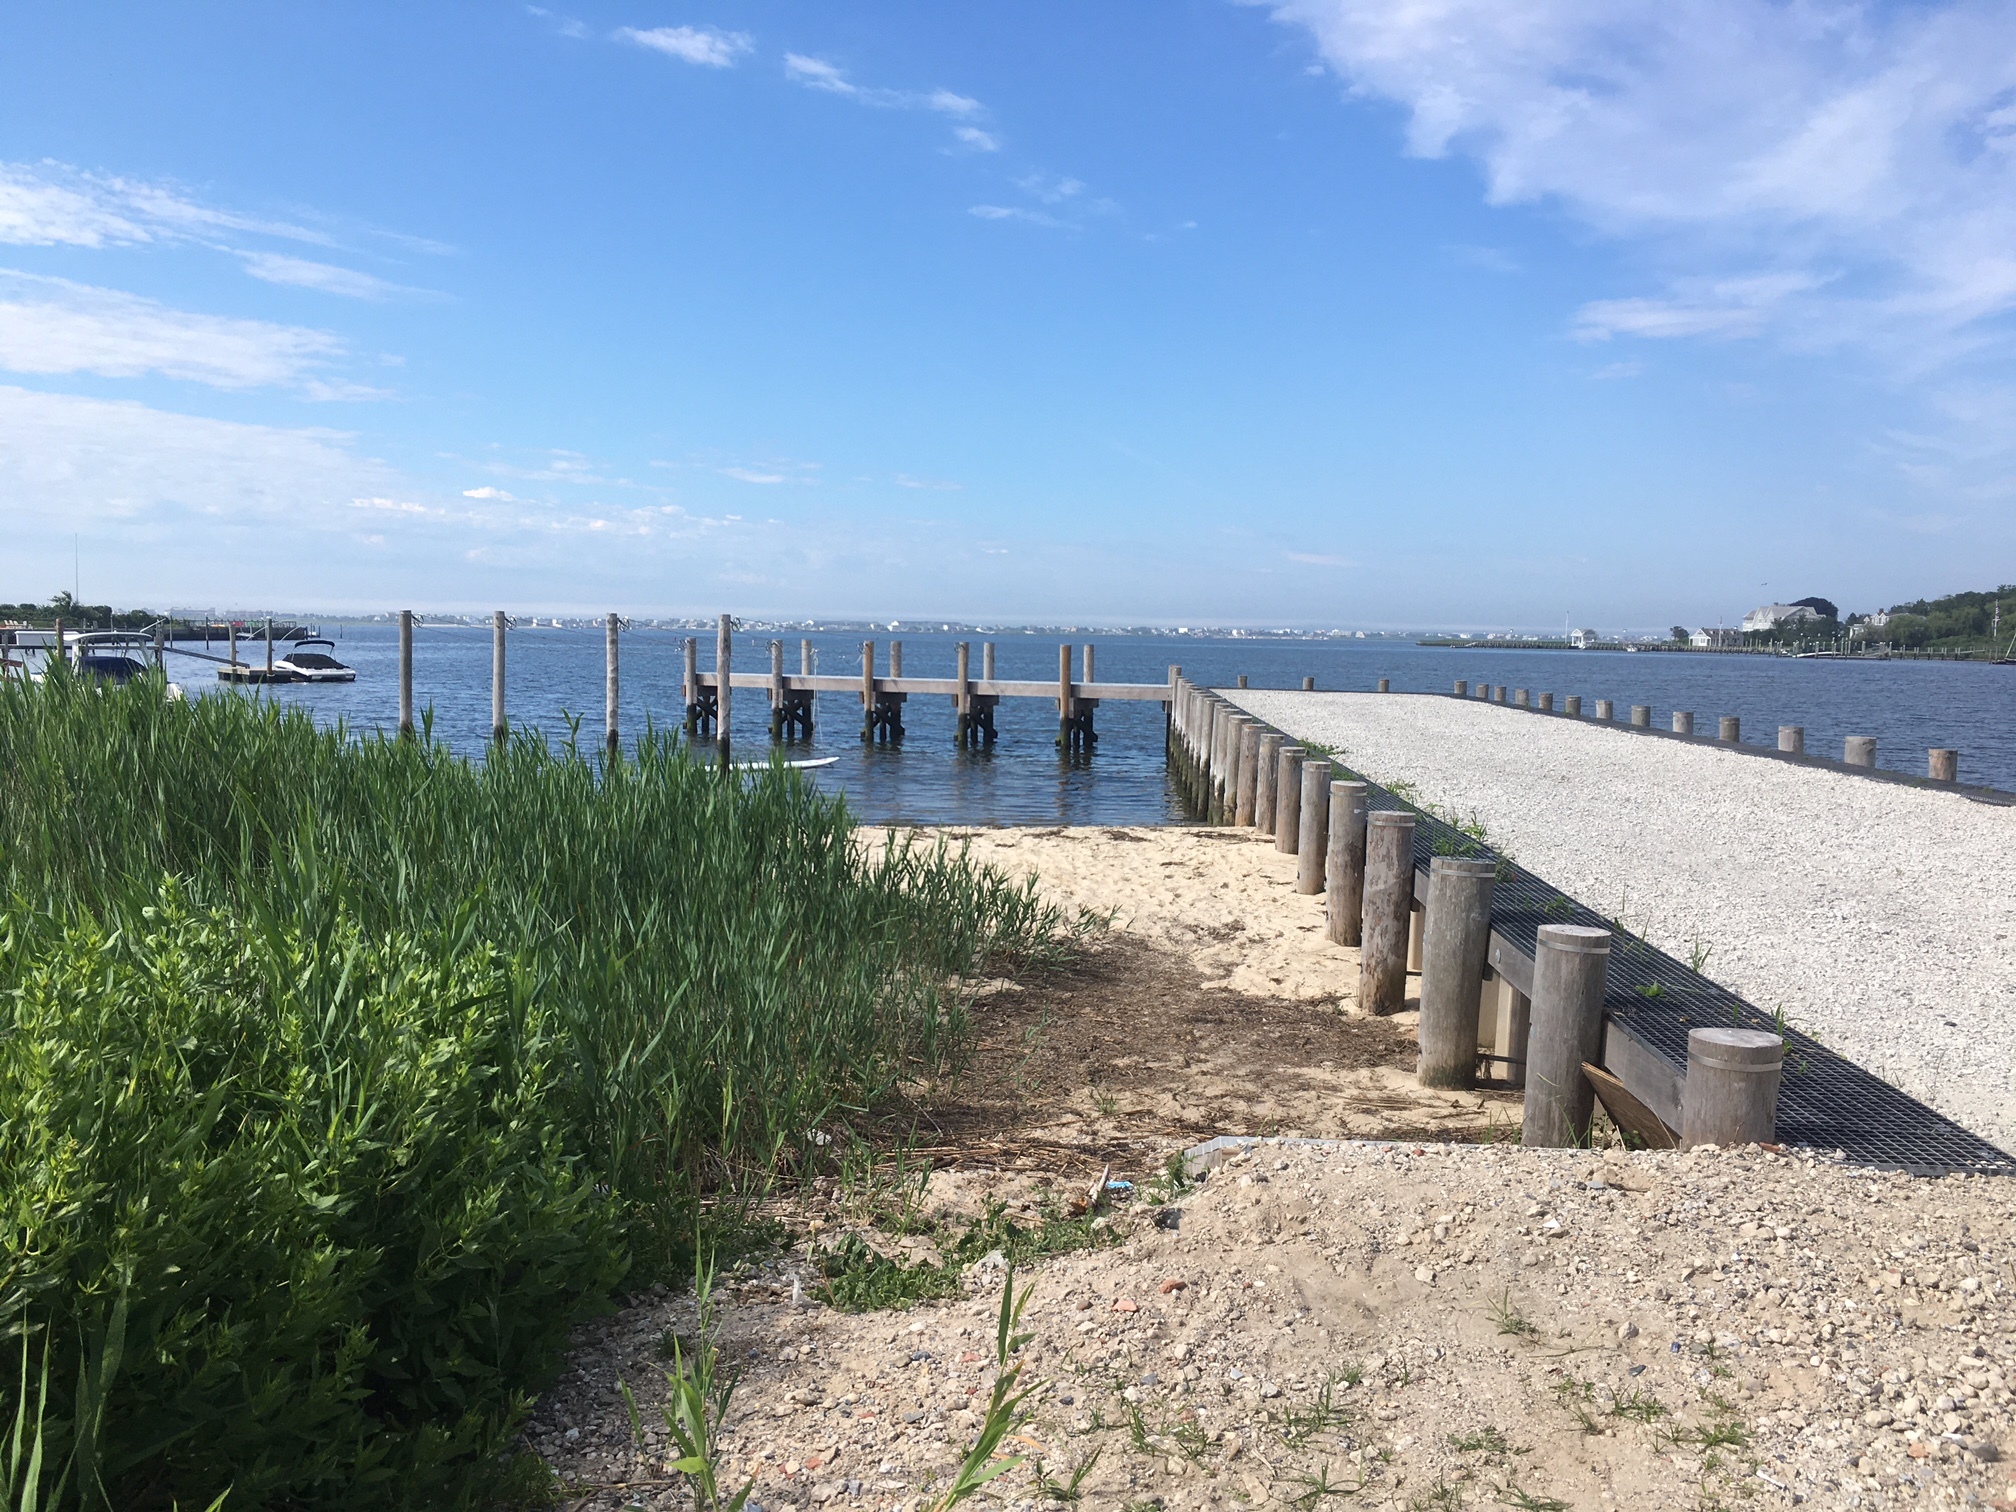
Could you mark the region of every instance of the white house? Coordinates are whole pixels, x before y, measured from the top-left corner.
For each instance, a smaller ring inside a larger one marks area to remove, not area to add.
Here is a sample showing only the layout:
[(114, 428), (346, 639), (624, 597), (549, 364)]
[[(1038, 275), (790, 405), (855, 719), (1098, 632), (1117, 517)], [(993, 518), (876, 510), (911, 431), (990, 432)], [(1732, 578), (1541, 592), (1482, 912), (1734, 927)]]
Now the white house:
[(1572, 649), (1589, 649), (1599, 643), (1599, 632), (1591, 628), (1573, 629), (1568, 636)]
[(1743, 631), (1735, 628), (1718, 626), (1698, 628), (1690, 637), (1690, 644), (1697, 649), (1723, 649), (1742, 646), (1743, 642)]
[(1819, 614), (1809, 606), (1799, 605), (1770, 604), (1752, 610), (1742, 619), (1741, 630), (1746, 633), (1772, 630), (1783, 624), (1819, 619)]

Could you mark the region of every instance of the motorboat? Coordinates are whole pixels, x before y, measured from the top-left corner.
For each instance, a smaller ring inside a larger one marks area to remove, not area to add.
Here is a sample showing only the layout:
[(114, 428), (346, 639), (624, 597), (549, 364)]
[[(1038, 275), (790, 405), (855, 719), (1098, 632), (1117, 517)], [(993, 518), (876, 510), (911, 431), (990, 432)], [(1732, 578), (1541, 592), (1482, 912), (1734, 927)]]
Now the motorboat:
[[(277, 658), (273, 664), (276, 681), (286, 680), (313, 683), (347, 683), (356, 681), (356, 671), (335, 658), (335, 642), (320, 638), (304, 638), (291, 643), (285, 655)], [(280, 674), (292, 674), (283, 678)]]

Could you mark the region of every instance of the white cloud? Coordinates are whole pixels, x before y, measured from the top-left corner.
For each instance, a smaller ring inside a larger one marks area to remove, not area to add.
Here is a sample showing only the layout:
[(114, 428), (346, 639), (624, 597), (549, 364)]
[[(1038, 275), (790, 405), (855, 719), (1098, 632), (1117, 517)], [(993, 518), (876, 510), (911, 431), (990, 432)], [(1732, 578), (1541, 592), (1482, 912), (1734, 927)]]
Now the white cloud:
[(1038, 171), (1021, 176), (1015, 180), (1016, 185), (1043, 203), (1058, 204), (1077, 197), (1085, 187), (1082, 181), (1066, 176), (1052, 175)]
[(1338, 555), (1305, 553), (1304, 552), (1284, 552), (1284, 556), (1287, 560), (1301, 564), (1333, 568), (1355, 568), (1358, 564), (1356, 560)]
[[(127, 293), (17, 273), (0, 272), (0, 368), (23, 373), (50, 374), (88, 372), (111, 377), (132, 377), (152, 373), (233, 389), (275, 385), (307, 386), (315, 370), (345, 351), (335, 335), (311, 329), (180, 311)], [(325, 388), (318, 397), (363, 397)]]
[(82, 172), (64, 164), (47, 161), (38, 164), (0, 163), (0, 241), (30, 245), (70, 245), (97, 247), (241, 232), (321, 245), (330, 244), (331, 238), (321, 230), (207, 206), (168, 185)]
[(1015, 221), (1052, 228), (1065, 228), (1065, 223), (1045, 213), (1021, 207), (1011, 207), (988, 204), (977, 204), (969, 207), (969, 214), (981, 219), (993, 221)]
[(110, 401), (0, 386), (0, 491), (13, 518), (53, 525), (137, 519), (164, 509), (243, 519), (284, 519), (314, 528), (316, 506), (402, 491), (386, 468), (354, 453), (350, 435), (321, 428), (278, 428), (172, 413), (129, 401)]
[(781, 484), (790, 481), (784, 474), (765, 472), (738, 466), (720, 468), (722, 475), (750, 484), (769, 485)]
[[(1361, 96), (1391, 101), (1405, 110), (1407, 150), (1420, 156), (1472, 155), (1482, 166), (1492, 204), (1555, 201), (1608, 234), (1647, 241), (1676, 280), (1671, 297), (1601, 302), (1577, 322), (1585, 332), (1721, 336), (1782, 332), (1805, 344), (1856, 339), (1918, 362), (1960, 350), (1974, 327), (2016, 308), (2016, 11), (2002, 0), (1957, 0), (1881, 8), (1851, 0), (1344, 0), (1255, 0), (1313, 35), (1324, 59)], [(1804, 278), (1777, 298), (1718, 302), (1683, 291), (1686, 279)]]
[(731, 67), (738, 57), (753, 50), (753, 39), (746, 33), (721, 31), (710, 27), (667, 26), (645, 30), (632, 27), (618, 28), (614, 37), (696, 65), (718, 68)]
[(850, 80), (842, 69), (827, 60), (796, 53), (786, 53), (785, 70), (787, 78), (804, 86), (844, 97), (865, 105), (883, 108), (924, 110), (961, 118), (971, 118), (984, 113), (984, 107), (979, 101), (944, 88), (918, 92), (860, 85)]
[(503, 490), (488, 485), (462, 491), (462, 497), (479, 500), (513, 501), (514, 496)]
[(277, 254), (255, 251), (241, 251), (239, 255), (250, 275), (263, 281), (367, 300), (381, 300), (396, 294), (414, 292), (365, 273), (334, 265)]
[(954, 136), (960, 143), (977, 151), (988, 152), (999, 151), (1001, 144), (999, 136), (972, 126), (961, 126), (954, 129)]
[(916, 477), (906, 474), (898, 473), (894, 480), (899, 486), (910, 489), (956, 491), (963, 490), (965, 485), (955, 482)]

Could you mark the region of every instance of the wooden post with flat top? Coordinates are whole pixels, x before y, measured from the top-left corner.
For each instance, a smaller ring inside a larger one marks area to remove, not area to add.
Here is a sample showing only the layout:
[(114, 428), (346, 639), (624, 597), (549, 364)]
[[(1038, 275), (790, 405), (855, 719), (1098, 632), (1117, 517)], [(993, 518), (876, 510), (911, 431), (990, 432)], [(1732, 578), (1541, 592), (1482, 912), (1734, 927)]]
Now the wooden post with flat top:
[(612, 612), (606, 615), (605, 626), (605, 744), (608, 752), (612, 757), (619, 751), (619, 616)]
[(1305, 760), (1301, 773), (1301, 790), (1295, 891), (1305, 895), (1315, 895), (1323, 890), (1327, 865), (1330, 773), (1330, 762), (1320, 760)]
[(1407, 954), (1415, 875), (1413, 841), (1416, 821), (1412, 814), (1398, 811), (1381, 811), (1368, 814), (1358, 999), (1361, 1011), (1385, 1016), (1401, 1011), (1405, 1002)]
[(1366, 842), (1367, 783), (1360, 781), (1333, 781), (1330, 785), (1330, 810), (1325, 868), (1326, 937), (1333, 943), (1355, 947), (1361, 941)]
[(401, 738), (411, 738), (414, 733), (413, 669), (413, 615), (411, 610), (401, 610), (399, 618), (398, 673), (398, 733)]
[(492, 699), (492, 741), (501, 745), (509, 739), (506, 711), (506, 646), (507, 616), (503, 610), (493, 612)]
[(732, 761), (732, 616), (724, 612), (719, 616), (717, 628), (716, 667), (717, 687), (716, 720), (718, 759), (721, 769), (725, 772), (731, 769)]

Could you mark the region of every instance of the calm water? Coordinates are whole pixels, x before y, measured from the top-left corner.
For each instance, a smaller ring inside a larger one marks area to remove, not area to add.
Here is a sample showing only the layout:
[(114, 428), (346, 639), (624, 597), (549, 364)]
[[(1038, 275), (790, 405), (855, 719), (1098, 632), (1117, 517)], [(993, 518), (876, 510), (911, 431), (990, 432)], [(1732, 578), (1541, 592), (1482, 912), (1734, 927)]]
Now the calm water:
[[(1805, 725), (1809, 752), (1838, 756), (1846, 734), (1875, 735), (1880, 765), (1922, 774), (1928, 746), (1958, 748), (1962, 780), (2016, 790), (2016, 668), (1948, 662), (1859, 662), (1646, 653), (1446, 650), (1392, 642), (1323, 642), (1095, 637), (1097, 674), (1101, 681), (1162, 682), (1172, 661), (1198, 682), (1228, 686), (1243, 672), (1255, 687), (1296, 687), (1310, 674), (1322, 689), (1371, 691), (1383, 675), (1396, 691), (1448, 692), (1455, 678), (1542, 690), (1615, 700), (1620, 720), (1633, 702), (1653, 705), (1655, 726), (1669, 728), (1672, 709), (1691, 709), (1704, 733), (1725, 713), (1741, 717), (1746, 741), (1773, 744), (1779, 723)], [(1154, 824), (1183, 818), (1165, 772), (1160, 704), (1107, 703), (1097, 712), (1101, 742), (1091, 759), (1067, 762), (1055, 751), (1055, 708), (1038, 700), (1005, 700), (997, 712), (999, 741), (990, 753), (955, 748), (950, 698), (913, 696), (906, 710), (907, 740), (897, 749), (862, 745), (858, 696), (826, 693), (818, 698), (816, 739), (792, 754), (839, 757), (816, 780), (844, 791), (868, 821)], [(514, 629), (508, 645), (509, 718), (563, 739), (577, 719), (584, 744), (599, 742), (604, 716), (601, 630)], [(442, 627), (416, 631), (415, 704), (432, 709), (436, 736), (473, 755), (486, 745), (490, 712), (490, 631)], [(396, 629), (373, 626), (337, 630), (339, 656), (360, 673), (354, 685), (280, 687), (255, 695), (309, 707), (324, 723), (342, 719), (353, 729), (391, 728), (396, 721)], [(622, 637), (622, 722), (625, 733), (681, 721), (681, 634), (639, 629)], [(1057, 640), (997, 635), (997, 674), (1005, 679), (1055, 679)], [(904, 632), (906, 675), (952, 676), (957, 636)], [(736, 690), (734, 737), (741, 760), (768, 750), (767, 701), (759, 690)], [(821, 675), (859, 674), (860, 636), (812, 636)], [(768, 671), (768, 638), (738, 636), (736, 670)], [(214, 687), (209, 665), (171, 656), (171, 673), (193, 692)], [(786, 670), (797, 670), (798, 636), (786, 640)], [(887, 637), (878, 640), (878, 668), (886, 674)], [(705, 637), (701, 665), (712, 665), (712, 637)]]

